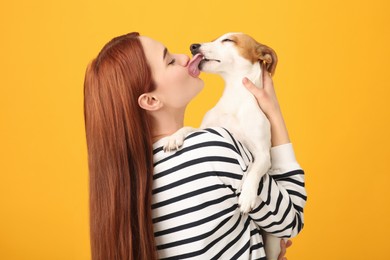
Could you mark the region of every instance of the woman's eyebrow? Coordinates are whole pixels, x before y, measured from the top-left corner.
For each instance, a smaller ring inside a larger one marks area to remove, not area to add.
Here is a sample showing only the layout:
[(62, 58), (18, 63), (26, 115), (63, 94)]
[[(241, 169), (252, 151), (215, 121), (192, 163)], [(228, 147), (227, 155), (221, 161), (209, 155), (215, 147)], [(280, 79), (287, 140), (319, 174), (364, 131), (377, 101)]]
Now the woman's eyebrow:
[(167, 48), (164, 48), (163, 57), (163, 62), (165, 59), (168, 51)]

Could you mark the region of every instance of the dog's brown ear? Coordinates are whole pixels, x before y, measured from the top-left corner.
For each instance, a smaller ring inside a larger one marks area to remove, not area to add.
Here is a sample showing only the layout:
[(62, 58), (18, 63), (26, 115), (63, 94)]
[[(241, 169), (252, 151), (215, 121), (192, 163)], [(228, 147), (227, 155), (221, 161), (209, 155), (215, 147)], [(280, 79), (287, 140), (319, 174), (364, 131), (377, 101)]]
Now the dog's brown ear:
[(277, 63), (277, 56), (275, 51), (271, 48), (267, 46), (262, 44), (258, 44), (257, 48), (256, 46), (256, 51), (258, 58), (260, 62), (264, 62), (267, 70), (272, 75), (274, 75)]

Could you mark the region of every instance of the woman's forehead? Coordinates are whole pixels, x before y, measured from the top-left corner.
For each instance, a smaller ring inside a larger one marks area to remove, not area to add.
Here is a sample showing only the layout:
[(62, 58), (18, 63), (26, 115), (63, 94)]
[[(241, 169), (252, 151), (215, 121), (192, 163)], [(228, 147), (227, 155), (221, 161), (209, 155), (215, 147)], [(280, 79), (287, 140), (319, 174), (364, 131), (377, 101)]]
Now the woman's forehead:
[(154, 55), (157, 55), (158, 53), (162, 53), (160, 55), (162, 58), (165, 47), (163, 44), (153, 39), (146, 36), (139, 36), (140, 40), (146, 54), (150, 53)]
[(164, 60), (164, 54), (166, 49), (164, 45), (162, 43), (145, 36), (140, 36), (140, 40), (145, 53), (146, 58), (148, 61), (153, 71), (155, 66), (159, 66), (159, 64), (163, 64)]

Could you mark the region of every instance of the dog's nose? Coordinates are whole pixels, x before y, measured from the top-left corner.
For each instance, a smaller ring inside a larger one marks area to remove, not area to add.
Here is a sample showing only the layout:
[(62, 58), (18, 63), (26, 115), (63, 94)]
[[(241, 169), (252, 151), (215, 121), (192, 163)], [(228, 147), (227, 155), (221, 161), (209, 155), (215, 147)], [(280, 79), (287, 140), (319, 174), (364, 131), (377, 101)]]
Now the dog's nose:
[(196, 43), (195, 44), (191, 44), (190, 49), (191, 53), (194, 55), (198, 53), (199, 51), (199, 49), (201, 45)]

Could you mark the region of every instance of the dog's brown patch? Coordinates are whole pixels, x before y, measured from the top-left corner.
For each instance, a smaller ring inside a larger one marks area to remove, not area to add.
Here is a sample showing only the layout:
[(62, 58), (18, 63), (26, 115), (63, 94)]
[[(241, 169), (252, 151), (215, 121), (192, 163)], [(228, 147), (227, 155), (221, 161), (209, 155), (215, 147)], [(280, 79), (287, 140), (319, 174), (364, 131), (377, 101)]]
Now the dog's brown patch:
[(259, 43), (248, 35), (244, 34), (235, 34), (228, 37), (235, 42), (235, 45), (242, 57), (246, 58), (248, 60), (253, 63), (258, 62), (265, 62), (267, 71), (273, 75), (275, 71), (277, 62), (277, 55), (273, 49), (265, 45)]

